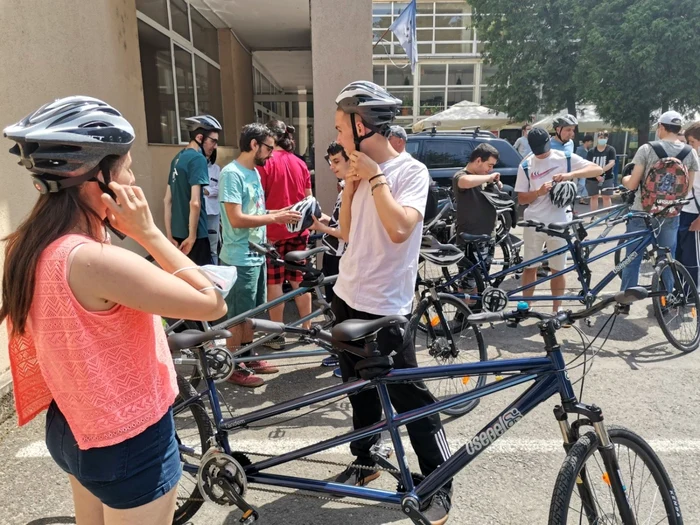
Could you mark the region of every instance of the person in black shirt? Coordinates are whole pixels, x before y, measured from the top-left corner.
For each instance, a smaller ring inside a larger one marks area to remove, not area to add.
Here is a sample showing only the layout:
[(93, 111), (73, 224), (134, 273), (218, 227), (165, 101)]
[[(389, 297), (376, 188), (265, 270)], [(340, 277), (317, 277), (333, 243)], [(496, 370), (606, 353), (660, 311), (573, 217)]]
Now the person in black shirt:
[[(498, 161), (499, 154), (496, 148), (486, 143), (481, 143), (472, 152), (467, 166), (455, 174), (452, 181), (454, 198), (456, 203), (456, 228), (458, 245), (464, 246), (459, 233), (467, 233), (476, 235), (487, 234), (492, 234), (495, 228), (497, 216), (496, 210), (482, 193), (483, 188), (488, 184), (495, 184), (501, 189), (500, 174), (497, 172), (490, 173)], [(482, 260), (486, 261), (487, 269), (490, 264), (494, 247), (492, 242), (479, 243), (477, 248)], [(458, 264), (462, 270), (472, 267), (478, 260), (471, 245), (465, 247), (465, 258)], [(466, 293), (474, 293), (476, 289), (476, 283), (473, 275), (469, 274), (463, 285)]]
[[(601, 196), (602, 190), (614, 187), (613, 174), (613, 170), (616, 160), (616, 150), (611, 146), (607, 144), (608, 140), (608, 131), (602, 131), (598, 133), (598, 143), (596, 147), (589, 150), (587, 154), (587, 160), (592, 162), (603, 168), (604, 172), (603, 176), (592, 178), (586, 180), (586, 186), (587, 192), (590, 198), (590, 208), (593, 212), (598, 209), (598, 200)], [(602, 194), (603, 203), (603, 207), (607, 207), (612, 206), (611, 193), (607, 192)]]

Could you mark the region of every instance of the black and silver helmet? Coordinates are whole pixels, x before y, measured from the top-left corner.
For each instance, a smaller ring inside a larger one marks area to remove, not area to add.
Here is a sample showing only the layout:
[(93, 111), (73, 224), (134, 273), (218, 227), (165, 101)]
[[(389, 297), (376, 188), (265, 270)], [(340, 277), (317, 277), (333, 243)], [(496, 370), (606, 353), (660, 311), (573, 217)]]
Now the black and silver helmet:
[[(335, 100), (339, 109), (346, 113), (350, 114), (355, 138), (356, 148), (359, 149), (359, 143), (365, 138), (369, 137), (375, 132), (387, 136), (391, 124), (394, 120), (402, 103), (399, 99), (393, 96), (384, 89), (373, 82), (365, 81), (355, 81), (343, 88)], [(372, 132), (362, 137), (357, 137), (356, 132), (354, 115), (359, 115), (363, 121)]]
[(555, 117), (553, 121), (553, 128), (556, 129), (561, 127), (574, 126), (578, 126), (578, 121), (576, 117), (570, 114), (568, 114), (563, 116)]
[(564, 181), (560, 182), (555, 182), (551, 188), (549, 194), (550, 200), (553, 205), (559, 208), (565, 208), (574, 205), (577, 194), (577, 184), (573, 181)]
[(185, 119), (185, 126), (188, 131), (195, 131), (199, 129), (202, 129), (206, 131), (215, 131), (219, 132), (223, 130), (223, 128), (217, 119), (210, 115), (199, 115), (191, 117)]
[(115, 108), (100, 100), (85, 96), (70, 96), (44, 105), (15, 124), (7, 127), (3, 131), (4, 136), (16, 143), (9, 151), (19, 157), (19, 163), (33, 173), (39, 175), (48, 175), (55, 179), (80, 177), (94, 171), (105, 157), (113, 155), (120, 156), (124, 155), (130, 150), (135, 138), (133, 127)]

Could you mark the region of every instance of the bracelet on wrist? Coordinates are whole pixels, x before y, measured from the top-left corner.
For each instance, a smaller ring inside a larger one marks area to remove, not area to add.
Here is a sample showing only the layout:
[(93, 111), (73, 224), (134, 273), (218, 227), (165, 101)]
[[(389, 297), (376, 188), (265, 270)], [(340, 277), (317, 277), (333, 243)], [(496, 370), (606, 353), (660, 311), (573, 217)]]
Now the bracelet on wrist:
[(375, 179), (380, 178), (378, 177), (382, 177), (385, 175), (382, 173), (380, 173), (368, 179), (368, 183), (369, 181), (370, 183)]
[(377, 188), (384, 185), (388, 186), (388, 183), (386, 182), (379, 182), (371, 186), (371, 194), (373, 195), (376, 188)]

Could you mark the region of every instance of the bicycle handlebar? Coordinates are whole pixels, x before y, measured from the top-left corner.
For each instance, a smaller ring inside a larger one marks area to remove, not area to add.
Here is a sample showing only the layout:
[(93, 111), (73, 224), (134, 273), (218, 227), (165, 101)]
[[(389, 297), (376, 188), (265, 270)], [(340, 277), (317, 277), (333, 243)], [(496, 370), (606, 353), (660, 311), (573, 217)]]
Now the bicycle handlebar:
[(607, 224), (613, 226), (629, 220), (633, 218), (656, 218), (665, 214), (670, 209), (675, 207), (684, 206), (689, 203), (692, 202), (691, 199), (680, 199), (666, 206), (660, 210), (654, 213), (651, 213), (640, 210), (631, 211), (623, 216), (616, 219), (606, 221)]
[(629, 305), (636, 301), (641, 300), (648, 297), (648, 291), (642, 287), (634, 287), (618, 293), (611, 297), (606, 298), (591, 307), (575, 312), (569, 310), (556, 313), (545, 313), (533, 311), (529, 307), (525, 308), (519, 308), (510, 312), (505, 311), (497, 312), (484, 312), (470, 315), (467, 320), (473, 324), (480, 324), (493, 323), (503, 321), (512, 321), (519, 322), (529, 318), (534, 318), (544, 322), (554, 321), (558, 321), (559, 326), (567, 322), (571, 322), (588, 317), (604, 309), (614, 303), (625, 305)]

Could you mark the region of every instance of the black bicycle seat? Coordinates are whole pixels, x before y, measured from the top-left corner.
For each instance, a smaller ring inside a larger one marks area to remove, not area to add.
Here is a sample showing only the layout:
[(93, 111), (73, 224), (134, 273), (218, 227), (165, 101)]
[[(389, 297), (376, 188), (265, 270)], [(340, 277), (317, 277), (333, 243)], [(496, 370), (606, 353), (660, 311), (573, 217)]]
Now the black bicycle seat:
[(292, 251), (285, 254), (284, 258), (285, 262), (292, 263), (301, 263), (306, 259), (314, 255), (328, 251), (328, 247), (322, 246), (302, 251)]
[(566, 222), (556, 222), (548, 224), (548, 228), (554, 230), (563, 231), (572, 226), (583, 223), (583, 219), (576, 219)]
[(346, 342), (353, 341), (364, 338), (379, 331), (384, 328), (391, 326), (401, 326), (409, 321), (405, 316), (397, 315), (392, 315), (372, 320), (365, 320), (353, 319), (344, 321), (334, 326), (331, 333), (334, 339), (340, 342)]
[(168, 344), (171, 351), (175, 351), (192, 348), (202, 345), (203, 343), (217, 339), (223, 339), (232, 337), (232, 333), (227, 330), (213, 330), (204, 332), (202, 331), (190, 329), (179, 333), (173, 334), (168, 337)]
[(488, 234), (483, 234), (477, 235), (466, 233), (460, 233), (460, 237), (466, 242), (483, 242), (490, 241), (492, 237)]

